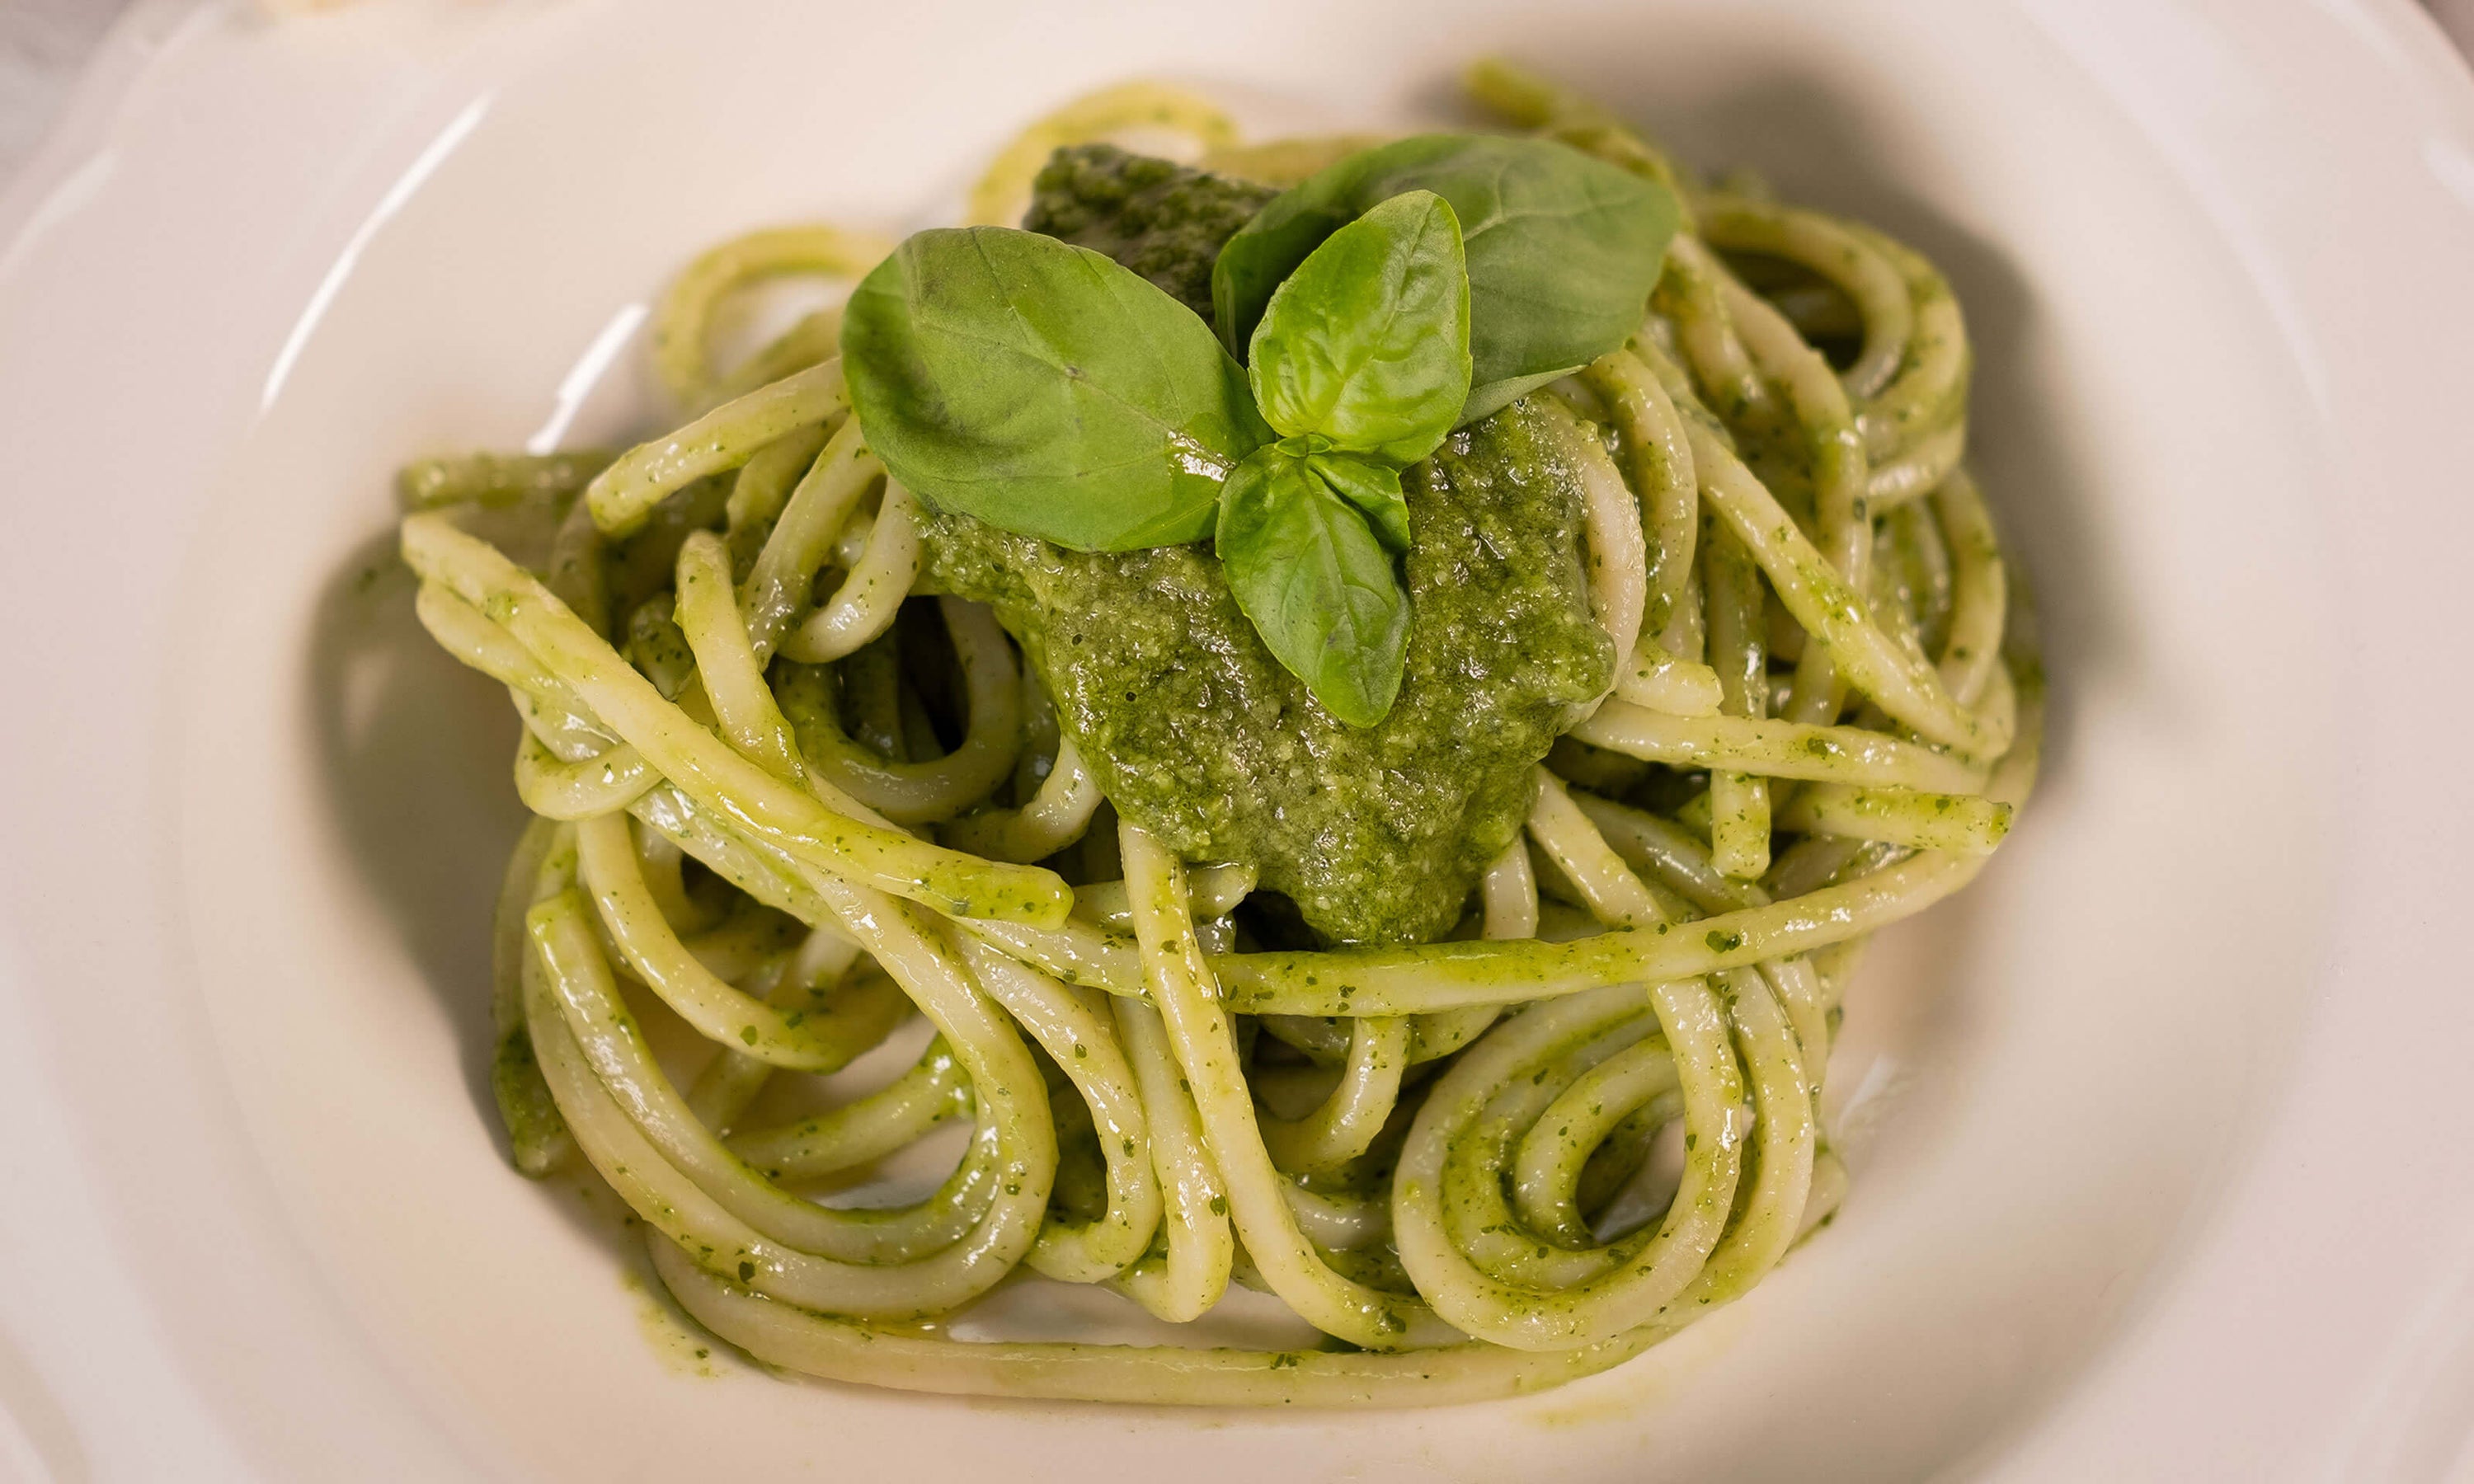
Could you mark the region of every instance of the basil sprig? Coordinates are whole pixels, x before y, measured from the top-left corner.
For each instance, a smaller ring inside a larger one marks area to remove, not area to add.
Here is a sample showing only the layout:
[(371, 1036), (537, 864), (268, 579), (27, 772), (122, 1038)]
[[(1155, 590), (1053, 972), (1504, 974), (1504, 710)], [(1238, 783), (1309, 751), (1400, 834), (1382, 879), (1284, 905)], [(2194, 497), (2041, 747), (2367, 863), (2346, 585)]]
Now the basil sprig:
[(1272, 201), (1222, 249), (1213, 271), (1214, 310), (1225, 343), (1233, 351), (1246, 345), (1277, 289), (1322, 241), (1376, 204), (1412, 190), (1432, 190), (1451, 205), (1462, 227), (1472, 299), (1472, 385), (1457, 421), (1472, 421), (1620, 345), (1636, 330), (1680, 216), (1673, 195), (1656, 183), (1549, 139), (1430, 133), (1407, 138), (1346, 157)]
[(918, 232), (862, 281), (846, 310), (842, 345), (851, 395), (871, 447), (896, 478), (932, 505), (1080, 551), (1118, 551), (1212, 539), (1235, 598), (1273, 655), (1342, 722), (1370, 727), (1388, 712), (1400, 685), (1411, 611), (1395, 562), (1411, 538), (1399, 468), (1429, 454), (1451, 428), (1469, 386), (1470, 299), (1457, 218), (1441, 197), (1420, 190), (1382, 203), (1324, 239), (1269, 299), (1241, 370), (1200, 319), (1155, 286), (1100, 254), (1040, 235), (991, 227)]
[(927, 504), (1080, 551), (1121, 551), (1212, 539), (1235, 598), (1273, 655), (1342, 722), (1370, 727), (1389, 711), (1401, 683), (1411, 606), (1396, 564), (1412, 534), (1399, 473), (1464, 424), (1620, 345), (1637, 327), (1678, 214), (1664, 189), (1555, 142), (1429, 134), (1352, 156), (1271, 202), (1220, 251), (1212, 286), (1221, 337), (1175, 298), (1102, 254), (1043, 235), (989, 227), (916, 233), (860, 285), (845, 313), (841, 346), (852, 401), (874, 452)]
[(1435, 193), (1417, 190), (1384, 202), (1323, 240), (1273, 292), (1250, 341), (1249, 373), (1259, 411), (1281, 440), (1249, 456), (1224, 489), (1214, 543), (1234, 595), (1273, 656), (1305, 682), (1325, 709), (1346, 724), (1371, 726), (1396, 699), (1403, 670), (1411, 607), (1392, 553), (1407, 549), (1410, 527), (1398, 469), (1431, 453), (1451, 428), (1470, 383), (1469, 296), (1460, 227), (1451, 207)]

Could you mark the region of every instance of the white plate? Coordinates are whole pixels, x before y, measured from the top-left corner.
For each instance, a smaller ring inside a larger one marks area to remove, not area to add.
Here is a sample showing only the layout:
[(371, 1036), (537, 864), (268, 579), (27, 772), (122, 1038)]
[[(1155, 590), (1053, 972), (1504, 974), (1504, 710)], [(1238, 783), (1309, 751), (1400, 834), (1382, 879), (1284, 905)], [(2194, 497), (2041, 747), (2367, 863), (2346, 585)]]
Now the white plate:
[[(858, 1476), (1080, 1478), (1173, 1467), (1185, 1478), (2438, 1478), (2457, 1461), (2474, 1420), (2474, 1108), (2462, 1094), (2474, 987), (2450, 940), (2466, 915), (2468, 552), (2464, 430), (2474, 399), (2474, 87), (2404, 0), (2050, 0), (1851, 5), (1410, 0), (924, 5), (372, 2), (300, 21), (234, 3), (141, 5), (108, 50), (64, 131), (0, 209), (0, 631), (9, 634), (0, 931), (0, 1461), (61, 1479)], [(780, 1381), (724, 1357), (699, 1366), (573, 1192), (508, 1174), (481, 1103), (483, 920), (513, 815), (503, 705), (421, 641), (385, 556), (393, 466), (435, 446), (618, 433), (644, 405), (627, 317), (696, 245), (742, 226), (811, 213), (895, 228), (924, 221), (1010, 128), (1088, 84), (1149, 73), (1220, 84), (1266, 116), (1385, 124), (1432, 110), (1458, 61), (1498, 48), (1558, 71), (1651, 123), (1698, 162), (1759, 166), (1790, 196), (1872, 217), (1948, 266), (1977, 335), (1976, 456), (2046, 612), (2057, 703), (2049, 786), (1980, 886), (1898, 936), (1856, 993), (1839, 1077), (1857, 1185), (1841, 1220), (1750, 1299), (1628, 1368), (1538, 1400), (1412, 1415), (1260, 1417), (958, 1402)]]

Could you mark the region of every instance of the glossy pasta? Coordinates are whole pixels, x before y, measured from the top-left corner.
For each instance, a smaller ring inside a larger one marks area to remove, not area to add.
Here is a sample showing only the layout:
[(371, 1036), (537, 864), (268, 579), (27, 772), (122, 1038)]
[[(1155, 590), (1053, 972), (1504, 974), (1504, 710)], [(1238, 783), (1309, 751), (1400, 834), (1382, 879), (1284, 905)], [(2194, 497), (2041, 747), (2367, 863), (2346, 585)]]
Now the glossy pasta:
[[(727, 295), (775, 275), (858, 275), (891, 245), (821, 225), (757, 231), (699, 257), (662, 300), (653, 354), (685, 421), (625, 453), (451, 457), (405, 470), (401, 554), (420, 578), (419, 617), (449, 654), (506, 686), (523, 725), (514, 777), (534, 819), (507, 865), (496, 923), (497, 1095), (523, 1172), (585, 1161), (641, 1216), (659, 1276), (696, 1321), (764, 1362), (840, 1380), (939, 1392), (1204, 1404), (1421, 1405), (1532, 1391), (1612, 1366), (1744, 1293), (1833, 1210), (1845, 1179), (1818, 1113), (1829, 1049), (1865, 937), (1967, 885), (2006, 832), (2035, 773), (2040, 687), (1985, 505), (1963, 466), (1969, 349), (1955, 299), (1929, 262), (1868, 227), (1692, 181), (1604, 111), (1491, 63), (1470, 84), (1503, 118), (1673, 186), (1689, 214), (1632, 343), (1531, 396), (1580, 470), (1590, 608), (1618, 662), (1535, 776), (1525, 832), (1485, 874), (1461, 932), (1424, 945), (1266, 951), (1240, 931), (1252, 869), (1186, 861), (1112, 809), (1009, 634), (981, 605), (924, 592), (920, 506), (869, 450), (822, 310), (733, 370), (715, 369), (710, 325)], [(1019, 1273), (1112, 1289), (1161, 1321), (1194, 1321), (1236, 1282), (1273, 1294), (1325, 1339), (1292, 1351), (958, 1339), (948, 1322)], [(1363, 141), (1241, 146), (1227, 118), (1187, 94), (1143, 84), (1087, 98), (1028, 131), (969, 196), (975, 219), (1010, 220), (1052, 149), (1136, 128), (1185, 132), (1224, 170), (1286, 184)], [(832, 1206), (810, 1192), (956, 1124), (968, 1128), (951, 1173), (924, 1200), (890, 1209)], [(918, 1018), (931, 1030), (914, 1064), (874, 1090), (792, 1118), (764, 1117), (768, 1089), (835, 1074)], [(529, 516), (543, 539), (531, 567), (473, 533), (481, 511)], [(707, 1052), (660, 1055), (638, 1012), (656, 1000)], [(941, 737), (922, 698), (934, 692), (958, 717)]]

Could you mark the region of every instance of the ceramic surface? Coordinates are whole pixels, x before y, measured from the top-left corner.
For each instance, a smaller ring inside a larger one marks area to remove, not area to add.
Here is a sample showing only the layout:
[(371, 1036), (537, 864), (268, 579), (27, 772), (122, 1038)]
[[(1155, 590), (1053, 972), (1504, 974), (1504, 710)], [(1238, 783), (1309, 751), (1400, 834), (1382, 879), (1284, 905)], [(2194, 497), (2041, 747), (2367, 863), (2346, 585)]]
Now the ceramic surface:
[[(764, 1476), (1324, 1478), (2442, 1478), (2474, 1424), (2474, 1111), (2460, 1092), (2474, 1007), (2447, 931), (2464, 920), (2466, 515), (2459, 431), (2474, 390), (2474, 87), (2424, 18), (2394, 0), (1890, 0), (1878, 4), (1228, 0), (1219, 5), (370, 4), (279, 23), (242, 4), (140, 5), (57, 140), (0, 207), (0, 605), (13, 662), (0, 733), (0, 1465), (60, 1479)], [(1439, 116), (1456, 64), (1498, 49), (1561, 74), (1649, 124), (1696, 163), (1758, 168), (1787, 196), (1873, 219), (1948, 269), (1977, 335), (1975, 460), (2042, 609), (2055, 695), (2046, 787), (1977, 888), (1888, 937), (1852, 996), (1835, 1109), (1856, 1183), (1840, 1220), (1744, 1302), (1624, 1369), (1540, 1399), (1435, 1412), (1277, 1417), (947, 1400), (785, 1381), (692, 1350), (572, 1181), (531, 1185), (507, 1171), (484, 1107), (485, 917), (517, 819), (504, 700), (428, 647), (389, 554), (391, 469), (435, 448), (623, 439), (653, 411), (639, 338), (645, 299), (700, 244), (747, 226), (811, 215), (895, 229), (934, 221), (1009, 130), (1089, 85), (1160, 74), (1219, 89), (1262, 126), (1390, 125)]]

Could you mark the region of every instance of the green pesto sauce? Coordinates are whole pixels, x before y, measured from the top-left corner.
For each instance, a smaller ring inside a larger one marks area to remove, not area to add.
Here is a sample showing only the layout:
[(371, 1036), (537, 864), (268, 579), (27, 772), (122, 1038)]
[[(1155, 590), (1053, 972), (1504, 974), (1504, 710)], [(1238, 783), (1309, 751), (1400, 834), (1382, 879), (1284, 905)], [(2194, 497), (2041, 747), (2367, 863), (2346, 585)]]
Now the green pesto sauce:
[[(1414, 610), (1402, 689), (1392, 712), (1371, 730), (1333, 720), (1270, 655), (1237, 607), (1206, 545), (1111, 555), (1079, 555), (960, 516), (922, 515), (928, 577), (945, 589), (989, 603), (1054, 695), (1066, 730), (1116, 808), (1188, 858), (1252, 863), (1264, 886), (1291, 897), (1311, 927), (1335, 943), (1432, 940), (1454, 925), (1480, 873), (1516, 836), (1530, 801), (1530, 774), (1576, 706), (1603, 690), (1614, 658), (1589, 608), (1578, 545), (1582, 505), (1577, 478), (1541, 419), (1518, 404), (1453, 437), (1403, 478), (1415, 538), (1403, 563)], [(1274, 192), (1099, 144), (1058, 150), (1038, 178), (1024, 227), (1103, 251), (1210, 320), (1210, 271), (1221, 247)]]
[(1156, 834), (1185, 859), (1251, 862), (1265, 886), (1291, 897), (1311, 927), (1334, 942), (1425, 942), (1454, 926), (1483, 868), (1516, 836), (1530, 802), (1530, 775), (1576, 706), (1599, 694), (1613, 669), (1612, 646), (1589, 610), (1579, 549), (1579, 483), (1543, 418), (1520, 403), (1454, 435), (1404, 479), (1414, 538), (1404, 562), (1413, 613), (1402, 689), (1391, 713), (1370, 730), (1333, 720), (1260, 643), (1204, 545), (1104, 555), (1072, 552), (959, 515), (923, 517), (929, 578), (937, 587), (990, 604), (1054, 695), (1062, 724), (1118, 812)]
[(1271, 188), (1194, 170), (1103, 143), (1058, 149), (1037, 178), (1023, 227), (1103, 253), (1157, 285), (1208, 322), (1213, 318), (1211, 276), (1220, 247), (1277, 193)]

